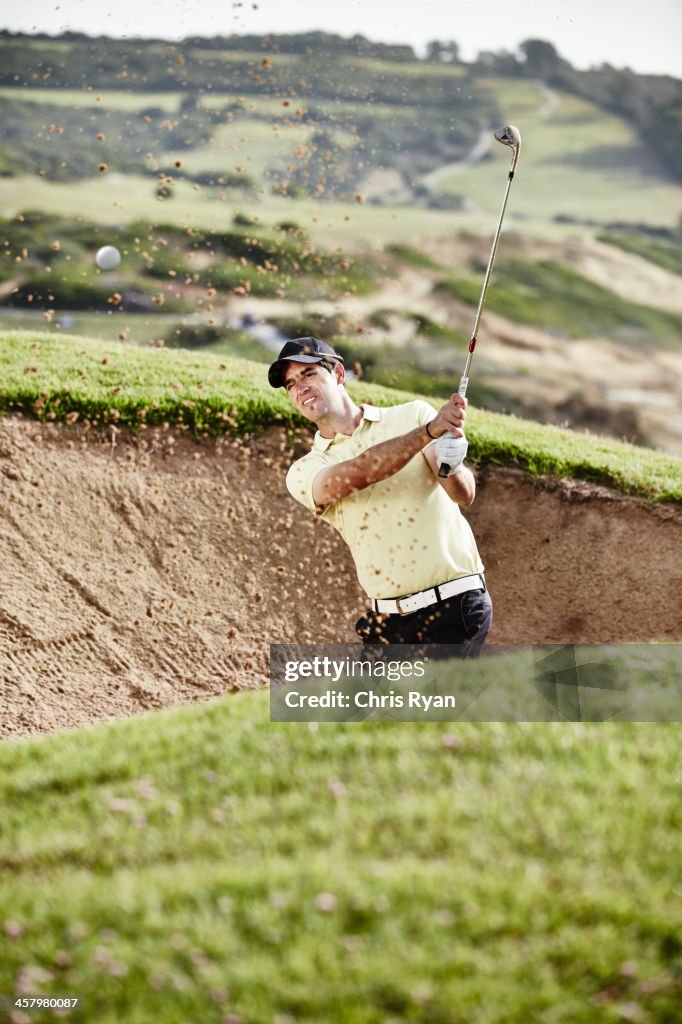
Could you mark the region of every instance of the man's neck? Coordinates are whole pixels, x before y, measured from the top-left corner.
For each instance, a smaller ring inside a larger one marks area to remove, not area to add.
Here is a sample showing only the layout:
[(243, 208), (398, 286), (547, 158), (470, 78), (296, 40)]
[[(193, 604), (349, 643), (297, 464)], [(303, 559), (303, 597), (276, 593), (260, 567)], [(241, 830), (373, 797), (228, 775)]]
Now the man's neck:
[(363, 410), (348, 399), (342, 412), (331, 413), (317, 423), (317, 427), (322, 437), (332, 439), (339, 433), (350, 437), (363, 419)]

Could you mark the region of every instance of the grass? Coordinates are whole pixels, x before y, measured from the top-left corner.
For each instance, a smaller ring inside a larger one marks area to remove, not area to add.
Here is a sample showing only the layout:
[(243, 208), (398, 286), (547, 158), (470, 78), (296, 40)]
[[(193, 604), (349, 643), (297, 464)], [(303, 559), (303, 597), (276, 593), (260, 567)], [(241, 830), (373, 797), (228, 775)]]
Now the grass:
[[(115, 302), (124, 310), (162, 305), (167, 312), (185, 312), (206, 307), (210, 289), (243, 295), (284, 297), (303, 293), (325, 298), (353, 292), (360, 295), (374, 291), (376, 269), (369, 261), (322, 249), (309, 242), (306, 232), (290, 223), (289, 231), (279, 224), (269, 233), (254, 223), (236, 224), (248, 219), (235, 215), (229, 228), (218, 222), (208, 231), (165, 223), (137, 221), (124, 225), (111, 224), (106, 227), (83, 217), (72, 219), (33, 210), (0, 222), (0, 280), (8, 284), (7, 301), (13, 306), (47, 306), (65, 311), (105, 308)], [(93, 266), (93, 255), (104, 241), (117, 243), (123, 260), (113, 274), (102, 274)]]
[[(489, 79), (481, 85), (501, 113), (503, 120), (518, 124), (523, 134), (523, 146), (506, 219), (529, 229), (567, 236), (589, 228), (551, 223), (556, 216), (592, 223), (590, 235), (609, 222), (644, 223), (676, 227), (680, 208), (680, 187), (659, 175), (627, 121), (605, 113), (587, 100), (561, 93), (557, 107), (548, 118), (542, 114), (547, 99), (534, 83), (513, 79)], [(497, 222), (509, 154), (495, 145), (489, 158), (444, 180), (442, 193), (462, 195), (478, 213), (469, 214), (411, 208), (358, 207), (355, 203), (321, 203), (307, 199), (293, 200), (271, 195), (269, 180), (246, 200), (243, 194), (176, 181), (173, 200), (160, 205), (154, 198), (155, 181), (142, 175), (110, 173), (74, 183), (52, 183), (32, 175), (0, 179), (0, 211), (9, 216), (28, 206), (57, 210), (69, 215), (84, 214), (100, 221), (143, 219), (173, 218), (176, 222), (208, 227), (246, 204), (264, 220), (289, 216), (303, 223), (322, 242), (365, 239), (380, 244), (446, 233), (461, 224), (488, 233)], [(238, 164), (256, 176), (282, 159), (289, 160), (310, 132), (309, 126), (283, 119), (282, 101), (259, 95), (244, 102), (247, 116), (230, 125), (217, 126), (210, 143), (179, 154), (185, 171), (213, 169), (233, 173)], [(329, 109), (343, 119), (357, 113), (356, 104), (329, 101)], [(100, 102), (120, 111), (126, 95), (103, 90)], [(129, 93), (131, 107), (148, 99), (156, 102), (157, 95)], [(67, 96), (58, 90), (15, 90), (20, 97), (47, 93)], [(235, 96), (204, 96), (205, 105), (232, 101)], [(390, 125), (391, 110), (376, 104), (378, 118)], [(329, 127), (340, 141), (344, 141), (342, 129)], [(178, 92), (166, 94), (166, 102), (177, 102)], [(271, 125), (260, 119), (268, 115), (273, 119)], [(168, 162), (179, 155), (169, 150)], [(408, 64), (399, 73), (409, 76)]]
[[(61, 320), (58, 315), (50, 321), (44, 320), (39, 312), (18, 310), (10, 312), (0, 310), (0, 334), (17, 331), (29, 331), (33, 334), (56, 334), (69, 333), (110, 342), (124, 340), (131, 345), (144, 346), (155, 345), (162, 341), (168, 347), (200, 348), (259, 361), (271, 361), (271, 353), (256, 341), (237, 330), (214, 324), (210, 314), (188, 314), (184, 316), (173, 314), (143, 314), (71, 312)], [(215, 335), (217, 340), (208, 340), (211, 335)]]
[[(674, 227), (680, 211), (680, 187), (665, 178), (627, 120), (608, 113), (586, 100), (560, 92), (556, 109), (546, 116), (546, 98), (535, 83), (516, 78), (480, 77), (476, 77), (477, 104), (522, 128), (523, 148), (509, 207), (508, 219), (551, 221), (557, 215), (602, 224), (627, 221)], [(213, 90), (202, 95), (200, 107), (215, 109), (239, 101), (246, 116), (239, 115), (233, 123), (216, 125), (210, 141), (179, 151), (183, 139), (153, 145), (155, 159), (171, 163), (180, 157), (185, 172), (233, 171), (238, 163), (257, 179), (276, 164), (297, 162), (296, 151), (303, 147), (313, 128), (296, 117), (295, 110), (306, 107), (339, 118), (336, 126), (326, 120), (321, 126), (344, 148), (357, 138), (345, 132), (354, 117), (362, 120), (370, 114), (376, 126), (384, 125), (388, 136), (407, 129), (405, 122), (421, 120), (426, 107), (433, 114), (429, 97), (440, 95), (445, 84), (452, 90), (455, 111), (460, 104), (466, 118), (471, 112), (460, 91), (470, 86), (456, 83), (464, 70), (446, 64), (398, 63), (358, 59), (352, 65), (367, 84), (394, 75), (399, 103), (358, 103), (350, 94), (343, 98), (343, 74), (337, 83), (342, 98), (325, 97), (313, 88), (284, 108), (282, 98), (260, 95), (242, 97)], [(65, 191), (45, 190), (46, 182), (26, 176), (0, 181), (0, 207), (10, 212), (26, 204), (16, 200), (17, 188), (27, 195), (41, 185), (40, 198), (64, 210), (82, 211), (82, 203), (93, 205), (87, 212), (94, 217), (97, 206), (111, 208), (112, 197), (122, 218), (153, 217), (152, 183), (128, 174), (117, 196), (102, 187), (94, 158), (90, 181), (63, 186)], [(97, 113), (134, 114), (147, 107), (162, 107), (168, 115), (177, 112), (183, 94), (176, 90), (165, 93), (115, 89), (14, 88), (0, 89), (0, 98), (33, 106), (47, 103), (82, 112), (86, 127)], [(442, 182), (442, 193), (462, 195), (486, 222), (497, 216), (509, 153), (494, 145), (488, 157), (474, 167), (461, 169)], [(217, 197), (181, 182), (176, 188), (174, 217), (206, 225), (206, 202), (217, 203)], [(268, 209), (279, 197), (267, 195), (271, 183), (265, 179), (259, 197), (250, 199)], [(339, 209), (352, 214), (356, 236), (358, 216), (352, 204), (328, 204), (336, 221)], [(434, 218), (423, 220), (428, 227), (444, 224), (442, 211), (415, 211), (416, 218), (431, 212)], [(391, 223), (376, 217), (386, 230), (384, 240), (418, 237), (415, 233), (390, 234)], [(324, 218), (319, 202), (299, 200), (295, 216), (311, 206)], [(279, 55), (274, 62), (292, 70), (292, 57)], [(239, 55), (239, 59), (259, 64), (263, 54)], [(365, 234), (377, 237), (371, 214)], [(415, 76), (421, 82), (416, 99), (412, 97)], [(347, 230), (343, 223), (334, 225), (337, 235)], [(386, 159), (393, 160), (396, 154), (389, 145)], [(214, 61), (217, 51), (206, 51), (204, 55)], [(421, 88), (429, 80), (436, 90)], [(199, 49), (191, 60), (201, 60)]]
[(43, 105), (65, 106), (74, 109), (108, 109), (133, 112), (159, 106), (168, 113), (176, 113), (184, 96), (183, 92), (146, 92), (130, 90), (118, 90), (70, 89), (42, 87), (0, 87), (0, 100), (4, 98)]
[(676, 233), (670, 232), (661, 237), (654, 236), (643, 232), (607, 232), (597, 236), (597, 240), (622, 249), (626, 252), (637, 255), (649, 261), (674, 274), (682, 275), (682, 255), (681, 251), (682, 231)]
[(244, 166), (248, 175), (259, 180), (271, 166), (294, 160), (293, 151), (307, 142), (312, 131), (311, 127), (295, 124), (286, 127), (245, 118), (233, 124), (216, 126), (209, 144), (182, 153), (168, 152), (161, 156), (161, 165), (169, 165), (180, 156), (184, 170), (192, 173), (211, 171), (220, 172), (233, 172), (237, 166)]
[[(26, 209), (39, 209), (73, 218), (84, 216), (100, 224), (121, 223), (144, 220), (153, 224), (168, 223), (205, 230), (230, 227), (235, 211), (258, 217), (262, 226), (272, 226), (284, 219), (300, 222), (317, 244), (341, 244), (355, 248), (405, 242), (405, 238), (440, 237), (463, 230), (492, 237), (499, 215), (491, 184), (490, 203), (476, 213), (452, 212), (405, 206), (386, 206), (286, 198), (262, 189), (246, 200), (242, 191), (203, 187), (184, 180), (175, 181), (173, 199), (161, 203), (154, 196), (155, 184), (151, 178), (141, 175), (110, 173), (78, 183), (50, 182), (37, 176), (25, 175), (0, 179), (0, 216), (11, 217)], [(544, 208), (526, 206), (522, 215), (511, 196), (505, 223), (536, 236), (556, 239), (594, 236), (596, 228), (585, 225), (547, 221)], [(664, 199), (652, 218), (654, 223), (674, 223), (672, 214), (679, 206), (679, 192)], [(629, 220), (628, 205), (632, 198), (623, 191), (616, 217)], [(476, 169), (480, 174), (488, 173), (488, 164)], [(500, 195), (498, 164), (495, 177)], [(584, 216), (577, 210), (578, 221)]]
[(442, 265), (437, 263), (424, 253), (408, 244), (395, 243), (386, 246), (386, 252), (400, 260), (403, 264), (419, 269), (425, 269), (442, 270)]
[[(623, 341), (633, 337), (638, 344), (642, 334), (677, 345), (682, 334), (682, 317), (624, 299), (608, 289), (592, 281), (570, 268), (551, 261), (532, 263), (519, 260), (508, 260), (494, 269), (494, 285), (485, 299), (489, 308), (514, 321), (536, 325), (574, 337), (617, 335)], [(480, 297), (480, 281), (478, 277), (445, 280), (438, 283), (435, 289), (451, 294), (475, 307)]]
[[(224, 432), (231, 423), (238, 423), (239, 433), (256, 430), (266, 422), (294, 419), (280, 398), (281, 413), (263, 385), (264, 371), (260, 365), (246, 360), (223, 361), (219, 355), (175, 349), (137, 347), (112, 344), (75, 336), (16, 333), (6, 336), (0, 363), (1, 386), (0, 407), (2, 411), (18, 410), (47, 420), (78, 419), (101, 424), (183, 423), (198, 431)], [(237, 409), (237, 421), (230, 413)]]
[[(258, 217), (263, 226), (271, 226), (283, 220), (293, 220), (305, 227), (315, 242), (358, 245), (358, 238), (368, 239), (378, 246), (384, 241), (396, 240), (416, 234), (439, 235), (445, 229), (443, 212), (420, 209), (366, 206), (336, 202), (321, 202), (310, 199), (290, 199), (264, 191), (247, 200), (242, 193), (198, 187), (182, 180), (175, 182), (173, 200), (158, 202), (153, 195), (154, 183), (149, 177), (117, 174), (87, 180), (79, 184), (47, 182), (37, 177), (0, 178), (0, 213), (8, 218), (27, 208), (40, 209), (73, 217), (84, 216), (98, 223), (107, 224), (118, 221), (123, 224), (142, 219), (154, 224), (170, 222), (204, 230), (230, 228), (235, 211)], [(473, 229), (486, 230), (488, 223), (453, 217), (452, 226), (472, 222)], [(566, 231), (562, 226), (551, 231)]]
[(680, 919), (675, 852), (681, 816), (676, 781), (679, 736), (673, 726), (560, 724), (298, 725), (268, 723), (266, 694), (262, 692), (0, 747), (0, 792), (2, 800), (0, 919), (5, 924), (0, 990), (12, 993), (20, 977), (42, 995), (80, 994), (86, 1007), (70, 1019), (129, 1024), (204, 1022), (384, 1024), (398, 1020), (418, 1024), (598, 1024), (625, 1019), (673, 1024), (680, 999)]
[[(15, 332), (4, 335), (0, 352), (0, 413), (16, 411), (53, 420), (81, 418), (102, 425), (110, 423), (137, 425), (170, 422), (184, 424), (198, 433), (258, 430), (272, 423), (299, 427), (303, 422), (283, 394), (268, 387), (262, 365), (207, 353), (127, 346), (67, 335)], [(682, 501), (682, 460), (620, 442), (541, 425), (513, 417), (472, 409), (469, 422), (470, 450), (473, 461), (521, 465), (532, 473), (570, 476), (611, 486), (624, 493), (641, 495), (657, 501)], [(394, 404), (413, 396), (360, 382), (349, 386), (355, 401), (369, 400), (378, 405)]]

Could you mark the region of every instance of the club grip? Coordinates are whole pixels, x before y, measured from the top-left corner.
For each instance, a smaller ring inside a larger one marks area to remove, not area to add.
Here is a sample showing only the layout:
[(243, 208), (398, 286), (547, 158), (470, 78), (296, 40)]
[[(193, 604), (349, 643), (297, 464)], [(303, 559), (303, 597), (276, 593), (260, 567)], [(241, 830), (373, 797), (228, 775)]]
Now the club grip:
[[(468, 376), (462, 376), (459, 383), (458, 390), (458, 394), (465, 399), (468, 386)], [(450, 466), (446, 463), (441, 463), (438, 474), (439, 478), (448, 478), (450, 471)]]

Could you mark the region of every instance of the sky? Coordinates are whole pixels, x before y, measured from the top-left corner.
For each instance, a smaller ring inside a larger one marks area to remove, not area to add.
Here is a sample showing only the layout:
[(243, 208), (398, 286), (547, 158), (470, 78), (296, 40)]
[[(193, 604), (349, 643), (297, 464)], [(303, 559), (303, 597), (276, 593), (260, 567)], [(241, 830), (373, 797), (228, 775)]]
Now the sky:
[(379, 42), (411, 43), (420, 54), (429, 40), (456, 40), (463, 60), (470, 61), (482, 50), (516, 50), (520, 42), (531, 37), (552, 42), (561, 55), (579, 69), (606, 63), (643, 73), (669, 74), (682, 79), (682, 0), (410, 0), (175, 0), (24, 0), (6, 7), (0, 15), (0, 27), (14, 31), (58, 33), (67, 29), (114, 36), (153, 36), (175, 40), (190, 35), (293, 33), (318, 29), (348, 37), (357, 33)]

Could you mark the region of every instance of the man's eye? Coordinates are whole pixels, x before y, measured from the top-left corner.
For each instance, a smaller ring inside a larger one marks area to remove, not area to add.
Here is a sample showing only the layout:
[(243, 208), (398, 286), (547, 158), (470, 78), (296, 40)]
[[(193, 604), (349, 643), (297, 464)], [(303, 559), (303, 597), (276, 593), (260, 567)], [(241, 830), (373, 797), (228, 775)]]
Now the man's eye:
[(296, 379), (285, 382), (284, 387), (287, 392), (291, 391), (297, 382), (303, 380), (310, 378), (315, 376), (316, 372), (316, 368), (312, 368), (302, 372)]

